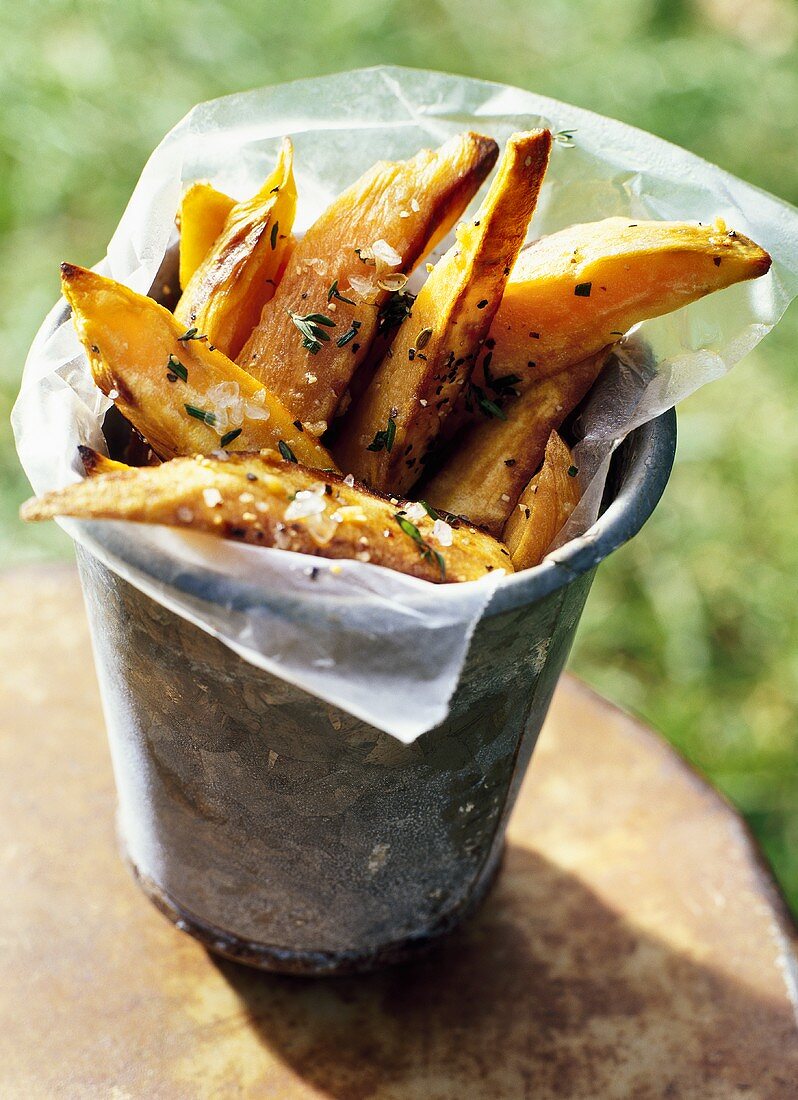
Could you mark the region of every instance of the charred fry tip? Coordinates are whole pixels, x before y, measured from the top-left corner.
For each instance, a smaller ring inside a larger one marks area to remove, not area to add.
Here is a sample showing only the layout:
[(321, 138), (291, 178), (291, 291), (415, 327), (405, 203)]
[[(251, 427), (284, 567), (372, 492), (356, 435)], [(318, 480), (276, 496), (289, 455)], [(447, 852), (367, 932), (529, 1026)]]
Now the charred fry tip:
[(125, 463), (117, 461), (85, 445), (78, 445), (78, 451), (86, 476), (93, 477), (100, 474), (125, 473), (133, 469)]
[(88, 270), (83, 267), (66, 262), (62, 262), (60, 266), (61, 277), (64, 282), (71, 282), (85, 274)]
[(499, 154), (499, 145), (494, 139), (486, 135), (474, 132), (468, 132), (467, 137), (472, 142), (475, 147), (478, 159), (484, 162), (488, 171), (494, 166)]
[(755, 277), (760, 277), (768, 272), (772, 264), (772, 259), (769, 253), (763, 249), (760, 250), (761, 255), (758, 256), (755, 262), (755, 267), (757, 273)]
[(100, 464), (101, 455), (90, 447), (83, 445), (78, 445), (78, 452), (85, 471), (88, 474), (92, 473)]

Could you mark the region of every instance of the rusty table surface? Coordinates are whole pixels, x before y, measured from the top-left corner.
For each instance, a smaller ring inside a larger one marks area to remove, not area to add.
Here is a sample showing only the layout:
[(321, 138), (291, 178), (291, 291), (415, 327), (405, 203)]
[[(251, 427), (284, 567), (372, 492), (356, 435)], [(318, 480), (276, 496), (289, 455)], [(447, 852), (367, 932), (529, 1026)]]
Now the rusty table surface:
[(364, 977), (312, 980), (262, 975), (213, 958), (159, 915), (139, 892), (119, 859), (114, 836), (114, 792), (76, 573), (68, 566), (28, 568), (0, 575), (0, 1089), (1, 1097), (205, 1098), (217, 1097), (459, 1100), (463, 1098), (798, 1097), (795, 934), (781, 901), (739, 816), (656, 735), (566, 676), (558, 692), (513, 817), (504, 869), (480, 913), (431, 954), (407, 966)]

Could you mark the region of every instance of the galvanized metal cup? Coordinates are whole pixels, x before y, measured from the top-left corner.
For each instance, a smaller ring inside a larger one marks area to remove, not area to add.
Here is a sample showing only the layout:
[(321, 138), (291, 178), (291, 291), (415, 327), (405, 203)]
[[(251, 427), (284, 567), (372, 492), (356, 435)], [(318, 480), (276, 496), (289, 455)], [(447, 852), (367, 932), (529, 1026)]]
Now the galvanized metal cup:
[[(509, 578), (496, 591), (474, 634), (447, 720), (410, 746), (249, 664), (212, 636), (147, 597), (79, 545), (78, 555), (118, 789), (120, 836), (144, 891), (165, 914), (215, 952), (263, 969), (306, 974), (328, 974), (367, 969), (403, 958), (455, 926), (485, 893), (499, 865), (507, 820), (576, 630), (597, 564), (642, 527), (665, 488), (675, 451), (675, 416), (671, 411), (633, 432), (615, 455), (605, 500), (610, 502), (587, 538), (576, 539), (538, 569)], [(230, 603), (231, 581), (207, 575), (200, 585), (189, 575), (174, 582), (200, 603)], [(93, 525), (92, 539), (112, 559), (126, 553), (119, 535), (103, 525)], [(316, 614), (332, 612), (321, 598)], [(148, 572), (158, 575), (158, 561), (149, 561)]]

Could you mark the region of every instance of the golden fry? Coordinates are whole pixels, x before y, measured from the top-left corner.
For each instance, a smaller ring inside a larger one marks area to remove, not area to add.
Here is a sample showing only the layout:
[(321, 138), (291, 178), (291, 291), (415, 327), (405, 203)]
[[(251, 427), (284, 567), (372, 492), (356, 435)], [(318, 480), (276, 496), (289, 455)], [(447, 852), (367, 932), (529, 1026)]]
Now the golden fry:
[[(770, 266), (770, 256), (752, 241), (719, 225), (705, 226), (653, 221), (632, 224), (620, 217), (572, 227), (536, 242), (519, 255), (472, 379), (471, 399), (459, 404), (448, 430), (458, 432), (454, 454), (425, 491), (434, 505), (471, 516), (472, 520), (499, 533), (521, 490), (538, 467), (549, 431), (557, 427), (592, 385), (590, 359), (639, 321), (668, 313), (715, 290), (764, 274)], [(546, 383), (553, 375), (558, 379), (549, 387)], [(552, 408), (551, 395), (559, 395)]]
[(420, 476), (428, 451), (437, 439), (442, 424), (469, 379), (478, 352), (500, 302), (509, 273), (523, 243), (549, 158), (552, 137), (547, 130), (512, 135), (492, 184), (474, 220), (458, 229), (457, 241), (433, 269), (364, 395), (344, 418), (335, 454), (341, 467), (382, 491), (406, 492)]
[(277, 165), (258, 193), (249, 200), (236, 204), (229, 213), (222, 232), (192, 276), (174, 311), (175, 316), (186, 328), (193, 327), (230, 358), (235, 359), (258, 321), (264, 304), (271, 299), (290, 253), (297, 196), (293, 173), (293, 148), (290, 140), (284, 139)]
[(611, 349), (604, 349), (582, 362), (531, 385), (516, 406), (507, 406), (508, 421), (483, 417), (468, 427), (455, 439), (453, 453), (423, 488), (424, 496), (436, 507), (458, 515), (467, 515), (473, 522), (495, 534), (500, 533), (507, 518), (512, 513), (519, 494), (541, 462), (551, 431), (557, 428), (589, 391), (609, 356)]
[[(726, 230), (724, 225), (701, 226), (679, 222), (642, 221), (631, 225), (627, 219), (615, 217), (596, 222), (575, 225), (540, 240), (521, 252), (510, 277), (489, 337), (493, 344), (490, 370), (494, 376), (518, 374), (517, 389), (582, 360), (613, 342), (640, 321), (671, 312), (714, 291), (766, 273), (770, 265), (770, 255), (746, 237)], [(485, 383), (479, 364), (474, 381)]]
[(182, 197), (177, 222), (180, 231), (179, 252), (179, 280), (181, 289), (185, 289), (191, 277), (204, 260), (222, 231), (228, 216), (236, 203), (234, 199), (215, 189), (208, 181), (197, 181), (188, 188)]
[(542, 468), (529, 483), (523, 492), (505, 527), (504, 536), (516, 570), (530, 568), (540, 563), (579, 501), (580, 497), (577, 475), (569, 449), (556, 432), (552, 432), (547, 444)]
[(381, 322), (380, 313), (390, 295), (460, 216), (495, 162), (498, 147), (492, 139), (468, 132), (452, 139), (436, 151), (423, 150), (407, 161), (377, 163), (332, 203), (296, 246), (279, 287), (238, 358), (239, 364), (267, 385), (319, 436), (330, 423), (355, 371), (364, 361)]
[(208, 452), (223, 446), (244, 451), (282, 445), (289, 448), (300, 461), (323, 468), (335, 465), (327, 452), (311, 434), (296, 426), (294, 416), (259, 384), (206, 341), (189, 337), (183, 326), (164, 307), (118, 283), (86, 269), (62, 264), (62, 289), (73, 310), (73, 320), (85, 348), (95, 382), (143, 436), (161, 458)]
[[(434, 520), (421, 505), (396, 505), (360, 486), (348, 485), (340, 476), (315, 470), (284, 460), (271, 450), (255, 454), (232, 454), (225, 460), (199, 456), (172, 460), (155, 467), (113, 469), (25, 503), (20, 513), (27, 522), (62, 515), (96, 519), (113, 519), (184, 527), (259, 546), (273, 546), (316, 556), (367, 561), (437, 583), (474, 580), (498, 568), (513, 572), (508, 550), (493, 538), (463, 522)], [(87, 460), (85, 447), (82, 451), (84, 464), (103, 466), (102, 456)]]

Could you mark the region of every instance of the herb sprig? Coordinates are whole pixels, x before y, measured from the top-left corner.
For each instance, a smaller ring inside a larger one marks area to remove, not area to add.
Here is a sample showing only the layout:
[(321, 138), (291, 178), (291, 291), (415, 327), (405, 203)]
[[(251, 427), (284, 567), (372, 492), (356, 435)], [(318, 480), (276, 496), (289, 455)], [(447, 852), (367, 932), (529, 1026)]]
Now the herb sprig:
[(411, 315), (412, 309), (416, 296), (407, 291), (400, 290), (391, 292), (379, 310), (378, 321), (378, 333), (383, 334), (400, 325), (405, 319)]
[(393, 517), (399, 525), (403, 532), (417, 544), (421, 558), (431, 564), (437, 564), (443, 580), (446, 576), (446, 565), (443, 556), (440, 552), (433, 549), (423, 537), (418, 527), (399, 512)]
[(336, 344), (339, 347), (344, 347), (357, 336), (358, 331), (361, 327), (361, 322), (357, 320), (353, 320), (349, 329), (337, 339)]
[(323, 342), (329, 342), (331, 336), (320, 326), (335, 327), (336, 322), (324, 314), (317, 313), (309, 314), (304, 316), (289, 310), (289, 315), (292, 321), (303, 337), (302, 346), (315, 355), (321, 349)]
[(208, 338), (206, 334), (199, 334), (197, 327), (191, 327), (182, 335), (177, 338), (179, 342), (187, 343), (192, 340), (200, 342), (207, 342)]
[(229, 431), (221, 437), (220, 443), (221, 449), (225, 448), (242, 434), (242, 428), (236, 428)]
[(488, 352), (483, 361), (483, 369), (486, 385), (498, 398), (503, 399), (509, 397), (517, 397), (521, 394), (515, 387), (522, 381), (521, 377), (513, 373), (497, 377), (492, 374), (490, 367), (493, 352)]
[(389, 416), (386, 429), (377, 431), (373, 440), (366, 448), (368, 451), (377, 452), (384, 450), (389, 454), (392, 450), (396, 433), (396, 422), (393, 416)]
[(556, 132), (553, 136), (553, 140), (557, 143), (566, 147), (572, 147), (576, 144), (572, 136), (577, 132), (576, 128), (572, 130), (563, 130)]
[(168, 359), (167, 368), (167, 377), (174, 376), (169, 380), (173, 380), (179, 377), (183, 382), (187, 382), (188, 378), (188, 372), (186, 367), (175, 357), (170, 354)]
[(483, 388), (473, 383), (469, 383), (468, 389), (465, 396), (465, 404), (467, 411), (471, 412), (475, 404), (485, 416), (507, 421), (507, 415), (499, 405), (488, 397)]
[(327, 297), (328, 303), (336, 299), (340, 301), (354, 306), (356, 303), (352, 300), (342, 295), (339, 290), (338, 285), (338, 279), (335, 279), (328, 290)]
[(199, 420), (209, 426), (214, 427), (217, 422), (217, 417), (215, 413), (198, 408), (189, 404), (185, 404), (184, 407), (189, 416)]

